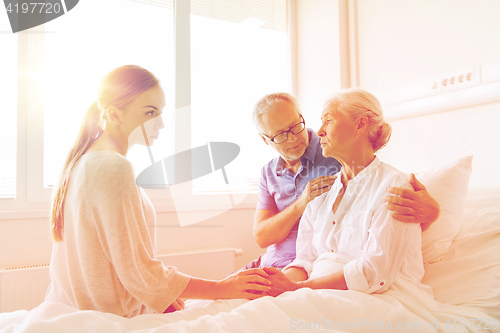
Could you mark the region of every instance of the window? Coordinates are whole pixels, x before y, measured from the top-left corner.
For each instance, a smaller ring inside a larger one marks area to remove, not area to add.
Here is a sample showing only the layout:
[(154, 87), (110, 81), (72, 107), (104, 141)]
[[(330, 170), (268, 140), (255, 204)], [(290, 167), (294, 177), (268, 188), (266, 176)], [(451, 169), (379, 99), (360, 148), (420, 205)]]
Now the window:
[[(257, 100), (270, 91), (291, 91), (290, 54), (286, 0), (236, 1), (208, 0), (83, 0), (69, 13), (43, 25), (18, 34), (0, 34), (2, 49), (20, 50), (0, 53), (2, 74), (0, 84), (6, 97), (3, 101), (5, 109), (0, 124), (0, 197), (15, 197), (16, 167), (22, 186), (17, 189), (20, 194), (13, 202), (0, 202), (1, 210), (36, 210), (38, 216), (46, 216), (48, 200), (68, 152), (75, 139), (85, 112), (96, 98), (98, 84), (103, 75), (119, 65), (137, 64), (153, 72), (161, 81), (167, 97), (167, 108), (163, 115), (165, 128), (153, 147), (153, 156), (156, 161), (179, 152), (215, 141), (233, 142), (241, 146), (240, 156), (226, 167), (229, 186), (224, 183), (222, 173), (216, 172), (196, 180), (178, 191), (176, 197), (194, 199), (180, 210), (196, 209), (198, 203), (212, 203), (204, 194), (223, 193), (227, 191), (245, 193), (255, 191), (262, 165), (276, 154), (261, 142), (251, 120), (251, 111)], [(173, 192), (149, 190), (148, 194), (159, 211), (177, 208)], [(151, 164), (148, 148), (137, 146), (127, 154), (138, 174)], [(18, 142), (20, 153), (16, 160), (16, 127), (23, 142)], [(0, 21), (2, 30), (9, 31), (9, 22)], [(17, 107), (18, 98), (23, 104)]]
[[(95, 101), (99, 82), (104, 75), (115, 67), (128, 64), (140, 65), (153, 73), (159, 78), (166, 93), (167, 110), (173, 111), (173, 73), (174, 69), (173, 32), (173, 14), (171, 1), (86, 0), (79, 3), (77, 8), (70, 15), (45, 23), (45, 33), (44, 132), (44, 187), (54, 186), (67, 154), (76, 138), (83, 116), (90, 105)], [(174, 152), (174, 143), (172, 113), (167, 111), (164, 115), (165, 128), (160, 137), (153, 147), (153, 153), (157, 158)], [(151, 163), (146, 147), (133, 147), (127, 156), (132, 162), (137, 171), (143, 170)]]
[(195, 193), (205, 193), (226, 191), (247, 192), (256, 191), (262, 166), (276, 155), (271, 148), (265, 146), (258, 136), (253, 124), (251, 115), (254, 104), (267, 93), (279, 91), (291, 92), (291, 82), (287, 25), (287, 0), (254, 1), (191, 0), (191, 92), (192, 146), (196, 147), (212, 141), (226, 141), (236, 143), (241, 149), (238, 157), (225, 168), (229, 185), (225, 184), (221, 170), (193, 181), (193, 189)]
[[(0, 126), (0, 198), (13, 198), (16, 194), (16, 172), (17, 114), (17, 35), (5, 33), (0, 35), (0, 42), (3, 50), (0, 54), (0, 89), (2, 92), (2, 106)], [(7, 20), (0, 22), (0, 31), (10, 31), (10, 26)]]

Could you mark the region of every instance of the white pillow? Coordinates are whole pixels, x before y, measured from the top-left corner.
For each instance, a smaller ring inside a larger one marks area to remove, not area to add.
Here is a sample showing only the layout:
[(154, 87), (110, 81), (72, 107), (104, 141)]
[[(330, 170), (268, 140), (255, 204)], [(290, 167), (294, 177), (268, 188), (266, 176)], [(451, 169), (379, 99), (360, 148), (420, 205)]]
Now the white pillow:
[(416, 174), (417, 179), (425, 186), (430, 194), (440, 204), (440, 216), (427, 230), (422, 233), (422, 245), (423, 259), (425, 263), (433, 263), (438, 262), (445, 256), (449, 249), (454, 238), (460, 230), (461, 222), (465, 200), (467, 193), (469, 180), (472, 169), (472, 156), (468, 156), (460, 159), (445, 166), (431, 170), (421, 172)]
[(494, 195), (487, 197), (470, 197), (470, 191), (466, 203), (461, 228), (446, 256), (439, 263), (425, 264), (425, 275), (422, 282), (432, 287), (436, 301), (443, 303), (460, 306), (468, 306), (477, 308), (494, 318), (500, 318), (500, 258), (500, 202), (500, 195)]

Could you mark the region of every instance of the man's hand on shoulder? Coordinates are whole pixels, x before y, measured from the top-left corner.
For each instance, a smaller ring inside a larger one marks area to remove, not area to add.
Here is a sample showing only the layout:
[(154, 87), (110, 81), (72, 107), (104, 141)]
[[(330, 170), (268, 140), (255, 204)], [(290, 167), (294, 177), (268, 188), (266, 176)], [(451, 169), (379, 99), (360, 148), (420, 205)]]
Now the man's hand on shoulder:
[(294, 226), (300, 219), (308, 203), (316, 197), (328, 191), (334, 183), (336, 176), (323, 176), (309, 181), (300, 197), (285, 209), (279, 212), (273, 210), (257, 209), (254, 218), (254, 236), (257, 243), (261, 248), (265, 248), (273, 244), (276, 244), (282, 241), (287, 237)]
[(388, 190), (392, 195), (385, 196), (388, 203), (388, 208), (394, 212), (392, 216), (395, 219), (402, 222), (414, 222), (422, 224), (422, 230), (426, 230), (439, 216), (440, 209), (437, 201), (432, 198), (426, 189), (424, 185), (417, 180), (414, 174), (411, 175), (411, 183), (414, 189), (390, 188)]
[(326, 192), (330, 190), (335, 181), (337, 177), (336, 175), (332, 176), (321, 176), (314, 179), (308, 182), (304, 190), (299, 199), (303, 202), (304, 206), (304, 210), (306, 205), (315, 198)]

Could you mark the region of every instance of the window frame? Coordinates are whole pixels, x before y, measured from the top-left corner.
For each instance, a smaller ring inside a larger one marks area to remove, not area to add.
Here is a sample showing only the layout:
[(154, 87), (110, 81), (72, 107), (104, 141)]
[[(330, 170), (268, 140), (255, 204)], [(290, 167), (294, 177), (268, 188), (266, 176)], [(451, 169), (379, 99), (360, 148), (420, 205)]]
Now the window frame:
[[(39, 79), (43, 73), (45, 46), (44, 40), (45, 24), (18, 33), (18, 46), (17, 53), (18, 61), (17, 110), (16, 181), (16, 193), (14, 198), (0, 198), (0, 220), (10, 219), (43, 218), (49, 217), (49, 203), (53, 188), (44, 187), (44, 121), (43, 82)], [(175, 85), (175, 153), (191, 149), (191, 74), (190, 51), (190, 30), (191, 0), (173, 0), (175, 65), (174, 75)], [(183, 202), (175, 202), (169, 191), (145, 190), (157, 212), (220, 210), (227, 210), (220, 202), (220, 197), (226, 194), (192, 194), (191, 183), (176, 185), (176, 198)], [(293, 94), (297, 93), (296, 28), (296, 0), (287, 0), (287, 19), (290, 48), (290, 69)], [(252, 209), (256, 207), (258, 197), (256, 193), (246, 193), (244, 200), (231, 209)]]

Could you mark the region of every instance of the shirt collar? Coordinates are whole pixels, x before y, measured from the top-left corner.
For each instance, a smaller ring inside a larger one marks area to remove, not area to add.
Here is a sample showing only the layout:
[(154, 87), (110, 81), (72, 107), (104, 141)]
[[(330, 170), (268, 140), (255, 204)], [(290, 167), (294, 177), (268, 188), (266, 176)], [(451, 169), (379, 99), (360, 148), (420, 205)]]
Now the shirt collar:
[(285, 163), (284, 159), (280, 156), (279, 156), (276, 161), (275, 170), (276, 174), (279, 175), (285, 173), (287, 169), (285, 167)]
[(351, 180), (351, 181), (358, 182), (362, 181), (365, 178), (380, 167), (381, 163), (381, 162), (377, 155), (376, 154), (374, 160), (357, 175), (352, 179)]
[[(300, 159), (302, 160), (304, 158), (314, 163), (316, 154), (319, 144), (319, 138), (313, 130), (308, 128), (307, 130), (308, 134), (309, 142), (308, 146), (306, 150)], [(275, 169), (276, 174), (284, 174), (288, 170), (285, 166), (285, 162), (283, 158), (279, 156), (276, 162)]]
[[(347, 194), (353, 191), (354, 186), (359, 183), (365, 178), (380, 167), (381, 163), (380, 159), (375, 155), (374, 160), (355, 177), (348, 182), (347, 189)], [(330, 191), (329, 192), (328, 196), (332, 195), (335, 199), (343, 185), (341, 179), (342, 172), (340, 171), (336, 174), (337, 178), (334, 183)], [(338, 214), (338, 209), (337, 212)]]

